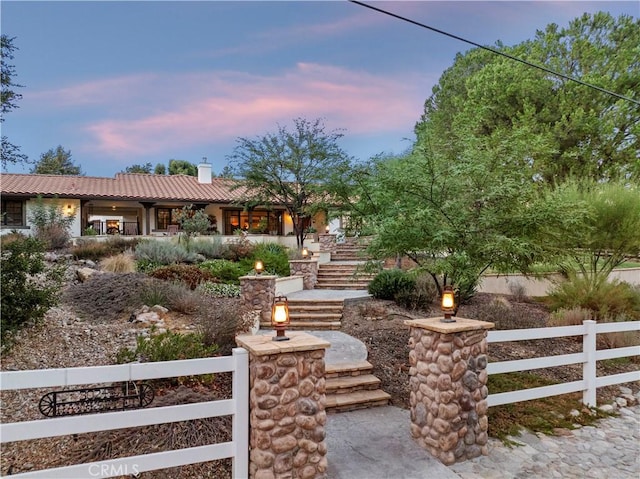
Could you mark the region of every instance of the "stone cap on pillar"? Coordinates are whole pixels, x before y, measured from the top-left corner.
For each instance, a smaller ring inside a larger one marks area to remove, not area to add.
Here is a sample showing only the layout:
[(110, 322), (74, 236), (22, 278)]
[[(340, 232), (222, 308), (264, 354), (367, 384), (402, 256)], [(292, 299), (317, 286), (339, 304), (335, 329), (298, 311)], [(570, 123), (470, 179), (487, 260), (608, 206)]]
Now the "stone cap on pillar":
[(496, 325), (494, 323), (457, 317), (455, 318), (456, 322), (442, 322), (442, 317), (438, 317), (434, 318), (429, 318), (410, 320), (405, 320), (404, 324), (412, 327), (424, 329), (440, 333), (447, 334), (470, 331), (485, 329), (487, 330), (492, 328)]
[(272, 280), (278, 278), (278, 276), (274, 275), (265, 274), (261, 274), (259, 275), (255, 274), (253, 275), (248, 275), (242, 276), (238, 279), (241, 280)]
[(290, 338), (288, 341), (273, 341), (272, 338), (275, 331), (271, 334), (267, 335), (240, 335), (236, 337), (236, 343), (256, 356), (279, 354), (291, 352), (311, 351), (321, 349), (326, 349), (330, 347), (329, 342), (301, 331), (287, 331), (286, 336)]

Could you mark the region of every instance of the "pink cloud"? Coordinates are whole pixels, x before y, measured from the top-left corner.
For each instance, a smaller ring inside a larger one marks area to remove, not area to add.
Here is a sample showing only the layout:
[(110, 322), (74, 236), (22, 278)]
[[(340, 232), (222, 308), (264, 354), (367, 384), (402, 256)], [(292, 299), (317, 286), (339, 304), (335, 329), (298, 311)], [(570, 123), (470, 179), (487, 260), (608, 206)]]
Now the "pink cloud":
[[(124, 114), (92, 123), (86, 127), (94, 148), (115, 156), (161, 153), (169, 148), (234, 139), (240, 136), (255, 136), (274, 130), (278, 124), (285, 124), (295, 117), (324, 118), (330, 128), (345, 128), (350, 135), (402, 131), (409, 132), (420, 114), (424, 100), (434, 79), (382, 76), (325, 65), (301, 63), (294, 68), (275, 76), (256, 76), (232, 72), (164, 77), (161, 81), (152, 78), (153, 93), (141, 83), (137, 88), (145, 88), (145, 92), (139, 92), (148, 104), (136, 104), (137, 91), (129, 92), (128, 101), (134, 101), (127, 110), (139, 112), (147, 109), (146, 114), (138, 114), (133, 117)], [(119, 98), (111, 98), (120, 108), (125, 107)], [(170, 105), (166, 98), (172, 98)]]

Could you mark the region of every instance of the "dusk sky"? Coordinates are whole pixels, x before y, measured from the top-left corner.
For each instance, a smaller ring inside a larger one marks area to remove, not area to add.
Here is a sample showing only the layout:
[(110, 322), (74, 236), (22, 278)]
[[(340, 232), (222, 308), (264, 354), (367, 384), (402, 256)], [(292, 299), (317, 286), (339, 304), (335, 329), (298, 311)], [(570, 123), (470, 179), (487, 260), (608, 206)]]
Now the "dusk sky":
[[(339, 144), (351, 155), (364, 160), (381, 152), (400, 153), (412, 145), (413, 128), (432, 89), (445, 69), (452, 66), (456, 53), (468, 51), (472, 46), (346, 1), (248, 2), (189, 1), (38, 2), (1, 0), (1, 33), (14, 37), (16, 82), (24, 86), (19, 108), (7, 114), (1, 131), (32, 160), (38, 160), (41, 154), (60, 145), (72, 153), (72, 161), (90, 176), (112, 176), (131, 164), (166, 163), (173, 158), (196, 163), (206, 156), (217, 175), (226, 164), (238, 137), (257, 137), (289, 125), (294, 118), (324, 119), (327, 130), (343, 129), (344, 137)], [(497, 40), (509, 46), (532, 38), (549, 23), (567, 26), (569, 21), (585, 12), (607, 11), (615, 15), (640, 16), (638, 1), (614, 2), (425, 1), (403, 2), (371, 2), (376, 6), (484, 45), (494, 45)], [(9, 167), (9, 172), (29, 172), (29, 167)]]

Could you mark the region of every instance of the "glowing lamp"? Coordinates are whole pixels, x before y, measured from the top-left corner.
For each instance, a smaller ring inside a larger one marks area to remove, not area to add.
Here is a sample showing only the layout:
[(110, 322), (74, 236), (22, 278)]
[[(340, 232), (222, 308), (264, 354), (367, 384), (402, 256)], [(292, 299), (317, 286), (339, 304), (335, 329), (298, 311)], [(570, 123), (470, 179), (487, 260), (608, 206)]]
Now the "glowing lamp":
[(275, 341), (283, 341), (291, 339), (285, 336), (285, 328), (290, 324), (290, 320), (288, 306), (288, 301), (286, 297), (282, 296), (277, 296), (274, 300), (271, 315), (271, 321), (272, 325), (276, 331), (276, 335), (272, 339)]
[(445, 286), (442, 295), (441, 308), (444, 314), (444, 318), (440, 321), (445, 322), (455, 322), (455, 319), (452, 319), (452, 315), (455, 310), (455, 294), (451, 286)]
[(257, 260), (254, 265), (254, 269), (256, 273), (256, 274), (260, 275), (264, 270), (264, 265), (262, 261), (261, 260)]
[(325, 233), (328, 234), (329, 234), (330, 230), (330, 226), (328, 224), (325, 228)]
[(311, 255), (311, 254), (307, 247), (303, 247), (301, 253), (303, 259), (309, 259)]

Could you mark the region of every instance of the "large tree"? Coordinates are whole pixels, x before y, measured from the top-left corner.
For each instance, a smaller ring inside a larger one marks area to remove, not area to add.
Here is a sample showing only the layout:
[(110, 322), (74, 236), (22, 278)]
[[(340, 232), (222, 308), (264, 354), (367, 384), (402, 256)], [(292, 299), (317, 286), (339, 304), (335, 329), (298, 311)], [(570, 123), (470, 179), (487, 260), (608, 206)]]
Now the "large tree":
[(51, 149), (41, 155), (40, 159), (34, 166), (31, 171), (31, 173), (39, 174), (62, 175), (83, 175), (80, 166), (75, 165), (71, 159), (71, 150), (66, 150), (61, 146), (59, 146), (54, 149)]
[[(601, 180), (623, 177), (637, 181), (640, 176), (640, 67), (637, 48), (640, 43), (640, 22), (626, 15), (615, 19), (607, 13), (585, 14), (563, 29), (553, 23), (537, 33), (534, 39), (509, 48), (499, 45), (495, 49), (634, 100), (629, 101), (480, 49), (475, 49), (457, 56), (454, 65), (443, 74), (426, 103), (424, 114), (415, 131), (419, 138), (429, 130), (438, 150), (446, 153), (451, 161), (472, 153), (480, 145), (514, 167), (526, 170), (531, 178), (550, 183), (557, 183), (572, 175)], [(513, 150), (512, 145), (520, 145), (523, 139), (530, 144), (525, 151)]]
[(139, 164), (136, 164), (126, 167), (124, 171), (122, 172), (126, 173), (147, 174), (151, 174), (153, 166), (150, 162), (147, 163), (143, 165)]
[[(14, 52), (17, 48), (13, 44), (14, 39), (2, 34), (0, 38), (1, 62), (1, 89), (0, 93), (1, 103), (1, 110), (0, 123), (4, 122), (6, 114), (18, 107), (17, 102), (23, 97), (15, 89), (23, 86), (14, 82), (16, 74), (14, 66), (7, 61), (14, 59)], [(20, 148), (9, 141), (7, 136), (2, 135), (1, 142), (1, 155), (0, 159), (2, 168), (6, 168), (8, 164), (27, 163), (28, 159), (27, 155), (20, 153)]]
[(185, 160), (181, 160), (171, 159), (168, 165), (168, 175), (177, 175), (179, 174), (191, 176), (198, 176), (198, 171), (197, 166)]
[(292, 219), (298, 247), (302, 247), (305, 234), (304, 230), (305, 220), (313, 211), (313, 207), (321, 202), (325, 195), (325, 183), (332, 171), (341, 170), (349, 163), (349, 156), (338, 146), (338, 140), (344, 135), (336, 131), (327, 131), (321, 119), (311, 121), (303, 118), (293, 119), (292, 131), (280, 125), (277, 132), (254, 138), (239, 138), (233, 153), (229, 158), (235, 177), (242, 179), (247, 192), (246, 205), (266, 205), (279, 204), (286, 208)]

